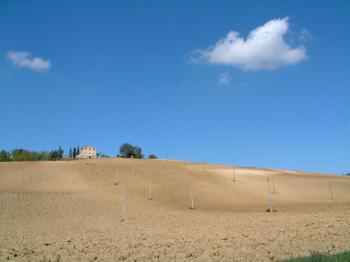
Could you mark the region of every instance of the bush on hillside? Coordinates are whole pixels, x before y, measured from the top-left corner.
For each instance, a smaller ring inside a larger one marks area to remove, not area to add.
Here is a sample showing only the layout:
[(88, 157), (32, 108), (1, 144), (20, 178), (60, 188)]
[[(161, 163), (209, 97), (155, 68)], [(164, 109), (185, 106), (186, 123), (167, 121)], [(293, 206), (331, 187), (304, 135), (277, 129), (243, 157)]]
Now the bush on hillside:
[(98, 152), (97, 155), (98, 158), (108, 158), (111, 156)]
[(157, 156), (153, 154), (151, 154), (147, 157), (150, 159), (157, 159)]

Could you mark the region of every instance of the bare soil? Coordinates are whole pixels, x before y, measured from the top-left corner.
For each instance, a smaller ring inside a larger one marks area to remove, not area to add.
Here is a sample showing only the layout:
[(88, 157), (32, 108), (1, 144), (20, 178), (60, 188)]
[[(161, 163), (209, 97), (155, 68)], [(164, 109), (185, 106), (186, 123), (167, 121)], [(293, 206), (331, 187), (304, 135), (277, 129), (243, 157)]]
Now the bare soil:
[[(310, 251), (332, 253), (350, 250), (350, 178), (330, 175), (283, 170), (251, 168), (234, 168), (228, 166), (159, 160), (103, 159), (47, 162), (22, 162), (0, 163), (0, 261), (181, 261), (185, 260), (202, 261), (274, 261), (295, 256), (309, 255)], [(120, 202), (121, 189), (125, 186), (126, 220), (122, 221)], [(274, 212), (268, 213), (268, 177), (270, 177)], [(118, 168), (118, 185), (115, 185), (115, 172)], [(195, 208), (191, 209), (191, 187)], [(152, 200), (149, 200), (149, 183), (152, 188)]]

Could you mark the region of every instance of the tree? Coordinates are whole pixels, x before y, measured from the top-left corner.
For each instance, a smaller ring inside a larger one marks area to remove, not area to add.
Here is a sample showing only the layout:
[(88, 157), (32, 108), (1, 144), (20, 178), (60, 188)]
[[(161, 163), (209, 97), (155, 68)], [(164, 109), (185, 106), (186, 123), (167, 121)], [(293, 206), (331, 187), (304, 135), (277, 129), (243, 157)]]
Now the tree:
[(69, 158), (72, 158), (72, 149), (70, 147), (69, 152)]
[(55, 160), (53, 161), (59, 160), (63, 158), (63, 154), (64, 152), (61, 147), (61, 146), (56, 150), (52, 150), (54, 151), (49, 152), (48, 156), (48, 160)]
[(77, 155), (81, 154), (80, 153), (80, 149), (78, 145), (77, 150)]
[(157, 159), (157, 156), (153, 154), (151, 154), (147, 157), (150, 159)]
[(75, 158), (76, 158), (77, 154), (77, 151), (75, 147), (73, 149), (72, 157)]
[(13, 149), (11, 153), (13, 162), (14, 161), (34, 161), (47, 160), (49, 156), (50, 155), (46, 152), (40, 152), (32, 151), (21, 149)]
[(49, 152), (48, 156), (48, 160), (52, 160), (54, 161), (58, 159), (59, 159), (59, 154), (58, 150), (54, 150), (50, 152)]
[(142, 149), (140, 147), (136, 146), (134, 148), (134, 158), (141, 159), (143, 158), (142, 151)]
[(58, 151), (59, 159), (62, 159), (63, 157), (64, 151), (60, 145)]
[(40, 158), (41, 157), (36, 154), (38, 153), (27, 151), (29, 150), (19, 149), (15, 149), (13, 150), (12, 151), (12, 157), (14, 161), (30, 161), (39, 160)]
[(142, 151), (142, 150), (140, 147), (136, 146), (132, 146), (132, 145), (128, 143), (124, 143), (120, 148), (119, 150), (120, 156), (128, 158), (143, 158)]
[(0, 151), (0, 162), (7, 162), (12, 160), (10, 152), (8, 152), (4, 150)]
[(134, 148), (131, 144), (127, 143), (125, 143), (120, 147), (119, 152), (122, 157), (130, 158), (134, 153)]

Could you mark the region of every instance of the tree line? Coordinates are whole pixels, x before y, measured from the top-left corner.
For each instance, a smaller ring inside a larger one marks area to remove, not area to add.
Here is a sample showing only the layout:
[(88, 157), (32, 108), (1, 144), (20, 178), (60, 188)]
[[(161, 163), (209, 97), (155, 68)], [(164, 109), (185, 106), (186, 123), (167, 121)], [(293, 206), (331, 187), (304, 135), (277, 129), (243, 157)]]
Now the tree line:
[[(56, 160), (60, 160), (64, 158), (64, 150), (59, 145), (59, 148), (48, 152), (44, 151), (34, 151), (22, 149), (15, 149), (11, 151), (1, 150), (0, 153), (0, 162), (21, 161), (33, 161)], [(132, 145), (128, 143), (125, 143), (120, 146), (119, 151), (118, 157), (128, 158), (143, 159), (144, 157), (141, 147)], [(68, 156), (65, 158), (75, 159), (80, 153), (80, 146), (69, 148)], [(156, 159), (157, 155), (151, 154), (147, 157), (150, 159)], [(97, 157), (109, 157), (103, 154), (97, 153)]]
[(0, 162), (21, 161), (32, 161), (53, 160), (59, 160), (63, 158), (64, 151), (63, 150), (60, 145), (58, 149), (47, 152), (43, 151), (39, 152), (37, 151), (33, 151), (22, 149), (15, 149), (11, 151), (1, 150), (0, 153)]

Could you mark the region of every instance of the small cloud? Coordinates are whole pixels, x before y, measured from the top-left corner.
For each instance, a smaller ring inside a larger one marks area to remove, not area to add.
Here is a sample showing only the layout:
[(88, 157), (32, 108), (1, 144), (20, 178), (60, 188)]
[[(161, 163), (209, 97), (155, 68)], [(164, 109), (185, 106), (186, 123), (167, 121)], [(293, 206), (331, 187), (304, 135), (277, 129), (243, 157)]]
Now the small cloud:
[(44, 60), (43, 58), (37, 57), (32, 57), (32, 56), (29, 52), (23, 51), (11, 51), (7, 53), (7, 57), (12, 63), (15, 66), (22, 68), (30, 69), (30, 70), (43, 72), (48, 71), (51, 67), (51, 61), (49, 60)]
[[(246, 70), (276, 69), (284, 65), (290, 65), (295, 64), (307, 58), (306, 48), (303, 45), (293, 48), (285, 41), (284, 37), (287, 33), (289, 29), (288, 17), (281, 19), (273, 19), (261, 26), (256, 28), (250, 32), (246, 39), (240, 36), (239, 32), (231, 31), (223, 38), (218, 41), (215, 45), (202, 50), (196, 50), (192, 52), (191, 57), (187, 60), (192, 63), (206, 62), (212, 64), (218, 64), (231, 65)], [(305, 36), (307, 31), (304, 31)]]
[(228, 72), (227, 72), (220, 74), (218, 80), (218, 85), (223, 86), (225, 86), (230, 85), (231, 81), (231, 78)]
[(304, 28), (302, 28), (300, 32), (300, 34), (299, 38), (301, 43), (304, 43), (308, 41), (313, 39), (314, 37), (311, 33), (311, 32)]

